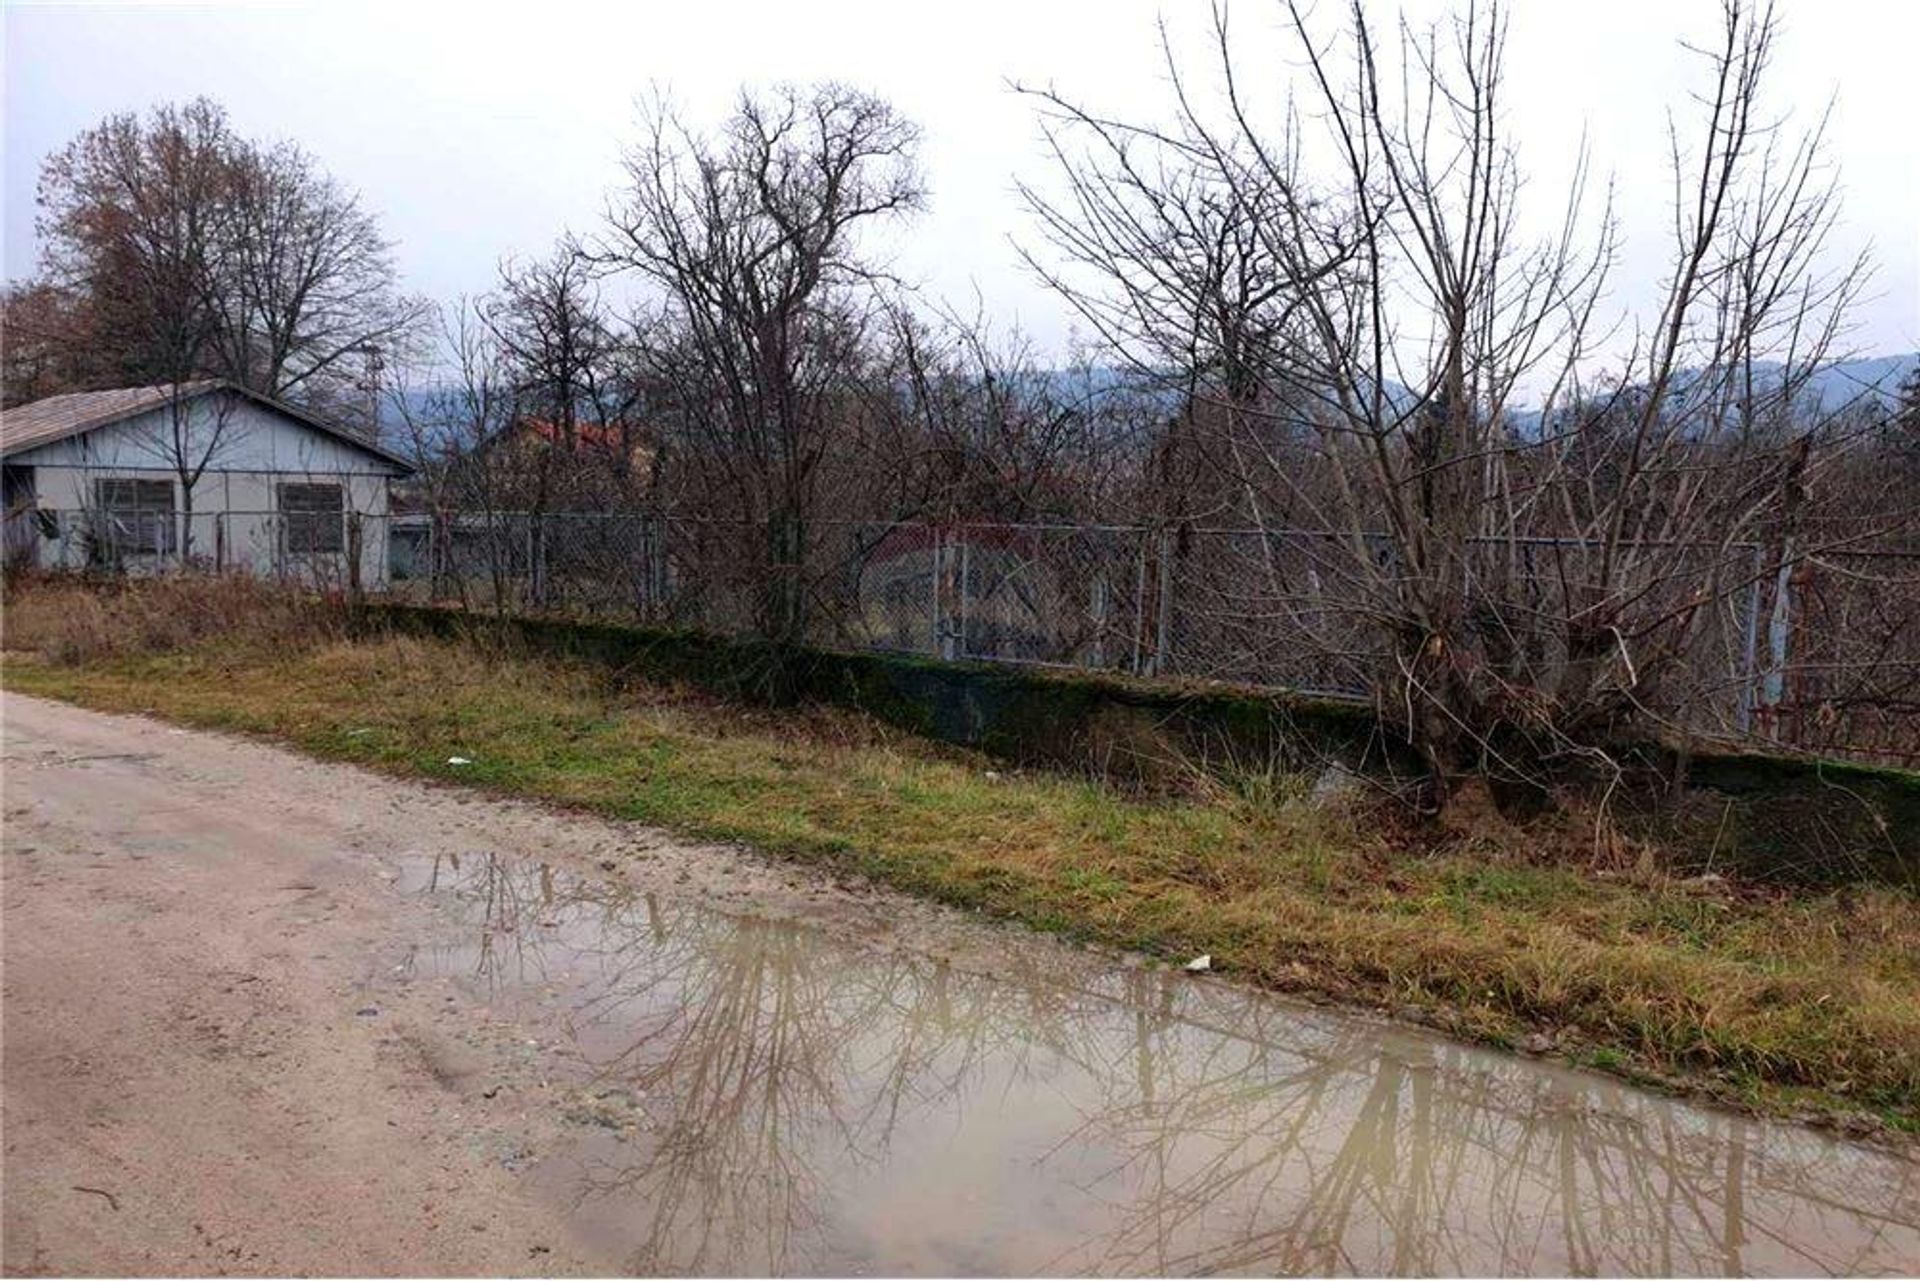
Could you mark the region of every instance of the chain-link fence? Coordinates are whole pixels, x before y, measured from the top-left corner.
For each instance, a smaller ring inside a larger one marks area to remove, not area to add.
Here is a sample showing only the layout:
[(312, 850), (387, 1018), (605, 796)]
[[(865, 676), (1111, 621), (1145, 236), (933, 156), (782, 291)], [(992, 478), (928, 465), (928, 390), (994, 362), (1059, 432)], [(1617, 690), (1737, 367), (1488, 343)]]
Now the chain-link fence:
[[(551, 613), (738, 634), (763, 633), (789, 619), (812, 644), (1243, 684), (1364, 700), (1388, 659), (1388, 613), (1404, 586), (1395, 546), (1383, 537), (1315, 530), (1156, 528), (1100, 525), (815, 521), (798, 528), (652, 514), (453, 512), (366, 515), (347, 512), (105, 512), (27, 510), (8, 518), (7, 555), (45, 568), (140, 573), (185, 564), (494, 611)], [(1457, 567), (1482, 662), (1536, 689), (1541, 675), (1619, 659), (1644, 710), (1691, 730), (1906, 764), (1920, 762), (1920, 551), (1861, 551), (1796, 559), (1781, 570), (1754, 545), (1595, 547), (1573, 539), (1477, 539)], [(1625, 597), (1638, 624), (1632, 635), (1583, 621), (1616, 616)]]
[(4, 543), (9, 566), (54, 571), (139, 575), (187, 568), (204, 572), (244, 572), (325, 588), (384, 590), (389, 578), (389, 518), (344, 511), (239, 511), (191, 512), (144, 510), (52, 510), (33, 508), (6, 515)]
[(1393, 550), (1385, 539), (1346, 536), (1322, 531), (1238, 529), (1198, 529), (1162, 536), (1159, 561), (1166, 588), (1156, 625), (1160, 651), (1157, 672), (1342, 696), (1366, 697), (1381, 654), (1382, 635), (1366, 605), (1396, 573)]
[(1809, 556), (1768, 585), (1769, 597), (1759, 622), (1751, 730), (1756, 736), (1806, 751), (1920, 765), (1920, 551), (1850, 550)]

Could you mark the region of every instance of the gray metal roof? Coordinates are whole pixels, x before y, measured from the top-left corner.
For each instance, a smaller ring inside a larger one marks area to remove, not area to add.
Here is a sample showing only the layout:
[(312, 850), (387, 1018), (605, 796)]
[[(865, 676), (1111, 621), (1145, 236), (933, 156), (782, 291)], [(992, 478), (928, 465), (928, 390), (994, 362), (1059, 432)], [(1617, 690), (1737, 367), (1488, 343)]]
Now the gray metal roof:
[(188, 383), (73, 393), (50, 397), (0, 412), (0, 459), (109, 425), (168, 404), (175, 397), (191, 400), (215, 391), (228, 391), (272, 410), (410, 473), (414, 468), (406, 459), (353, 433), (286, 404), (224, 380), (208, 379)]

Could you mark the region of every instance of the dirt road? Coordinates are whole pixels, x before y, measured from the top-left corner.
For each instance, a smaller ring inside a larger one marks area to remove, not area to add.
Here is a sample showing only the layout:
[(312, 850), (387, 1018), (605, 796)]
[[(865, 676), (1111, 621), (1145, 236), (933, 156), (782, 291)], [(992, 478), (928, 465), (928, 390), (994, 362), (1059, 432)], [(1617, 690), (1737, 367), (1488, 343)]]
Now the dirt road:
[(16, 1273), (326, 1273), (1236, 1271), (1876, 1272), (1920, 1268), (1920, 1176), (1910, 1162), (1815, 1134), (1653, 1099), (1613, 1083), (1086, 952), (728, 849), (676, 842), (652, 831), (396, 782), (252, 743), (5, 696), (2, 1009), (5, 1270)]
[[(487, 1052), (525, 1040), (491, 1018), (484, 1004), (380, 983), (434, 924), (428, 909), (393, 890), (394, 860), (497, 851), (589, 868), (611, 858), (680, 894), (757, 906), (859, 932), (887, 932), (871, 900), (724, 850), (666, 841), (656, 834), (398, 784), (257, 745), (6, 694), (4, 704), (3, 1016), (6, 1270), (97, 1273), (547, 1273), (590, 1265), (558, 1206), (526, 1197), (510, 1170), (474, 1139), (492, 1110), (461, 1087), (470, 1078), (503, 1076)], [(535, 1141), (562, 1123), (533, 1115), (523, 1125)], [(459, 1018), (487, 1030), (488, 1046), (469, 1045)]]

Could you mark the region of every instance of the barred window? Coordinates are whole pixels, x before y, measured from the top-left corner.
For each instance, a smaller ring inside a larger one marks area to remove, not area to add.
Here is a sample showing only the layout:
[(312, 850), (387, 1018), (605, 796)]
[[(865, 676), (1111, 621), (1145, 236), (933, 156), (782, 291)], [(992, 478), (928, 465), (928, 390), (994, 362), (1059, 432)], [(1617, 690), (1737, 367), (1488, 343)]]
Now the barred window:
[(108, 555), (168, 555), (174, 550), (176, 537), (174, 486), (171, 480), (131, 479), (100, 479), (95, 481), (95, 501), (99, 516), (99, 534)]
[(292, 555), (341, 553), (344, 549), (344, 503), (342, 486), (338, 484), (304, 483), (285, 483), (278, 486), (278, 504), (281, 515), (283, 552)]

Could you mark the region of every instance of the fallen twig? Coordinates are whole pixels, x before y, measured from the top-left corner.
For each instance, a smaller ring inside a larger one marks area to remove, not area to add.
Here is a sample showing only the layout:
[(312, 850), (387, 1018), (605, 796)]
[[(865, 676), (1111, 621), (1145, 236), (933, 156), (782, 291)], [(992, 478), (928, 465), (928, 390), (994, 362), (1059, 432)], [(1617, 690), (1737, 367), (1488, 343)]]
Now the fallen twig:
[(71, 1185), (72, 1190), (100, 1196), (106, 1199), (112, 1209), (117, 1212), (120, 1204), (114, 1194), (102, 1189), (80, 1185)]

